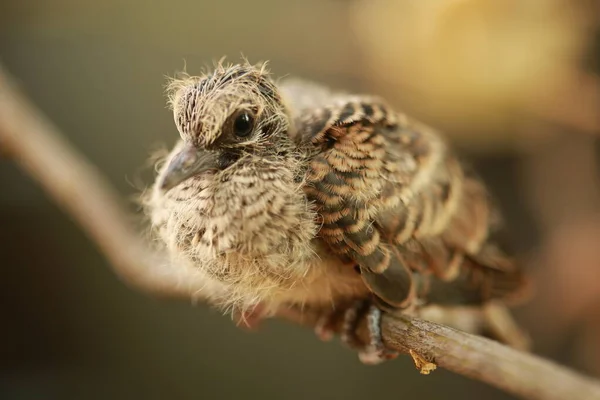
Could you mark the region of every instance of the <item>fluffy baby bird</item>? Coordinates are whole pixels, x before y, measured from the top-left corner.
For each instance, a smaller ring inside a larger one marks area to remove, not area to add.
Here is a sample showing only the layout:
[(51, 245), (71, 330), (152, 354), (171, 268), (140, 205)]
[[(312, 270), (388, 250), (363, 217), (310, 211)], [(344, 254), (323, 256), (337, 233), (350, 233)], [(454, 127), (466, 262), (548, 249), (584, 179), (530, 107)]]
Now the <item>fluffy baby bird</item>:
[[(194, 268), (199, 284), (198, 295), (223, 311), (233, 311), (249, 324), (273, 315), (284, 306), (320, 312), (323, 318), (318, 330), (324, 337), (329, 333), (328, 322), (335, 313), (343, 313), (345, 320), (342, 339), (357, 349), (363, 363), (374, 363), (396, 356), (383, 345), (378, 326), (381, 311), (413, 313), (452, 324), (453, 311), (462, 310), (478, 317), (456, 326), (478, 333), (498, 324), (486, 323), (485, 316), (499, 314), (478, 311), (507, 304), (521, 297), (526, 281), (520, 270), (491, 238), (498, 226), (498, 216), (481, 181), (463, 167), (441, 136), (435, 130), (393, 110), (384, 100), (376, 96), (339, 93), (314, 83), (293, 79), (275, 82), (264, 65), (220, 64), (204, 75), (172, 80), (168, 88), (169, 100), (180, 139), (160, 166), (157, 178), (145, 204), (154, 232), (170, 254), (174, 264)], [(368, 317), (371, 341), (357, 345), (354, 332), (358, 319)], [(496, 331), (498, 339), (519, 346), (523, 338), (510, 334), (517, 331), (513, 326)]]

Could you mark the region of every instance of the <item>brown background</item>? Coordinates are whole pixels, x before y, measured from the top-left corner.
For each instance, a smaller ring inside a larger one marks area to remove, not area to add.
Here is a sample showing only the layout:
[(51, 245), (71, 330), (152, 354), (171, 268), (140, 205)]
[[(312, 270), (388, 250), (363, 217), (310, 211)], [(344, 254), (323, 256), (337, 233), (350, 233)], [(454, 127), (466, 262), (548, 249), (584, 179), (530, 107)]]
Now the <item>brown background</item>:
[[(427, 377), (419, 375), (407, 357), (375, 368), (362, 366), (354, 354), (337, 344), (320, 343), (309, 331), (272, 321), (260, 332), (252, 334), (235, 329), (230, 319), (201, 306), (155, 300), (126, 287), (114, 276), (102, 255), (32, 181), (6, 159), (0, 162), (0, 399), (190, 399), (194, 398), (327, 399), (439, 398), (444, 399), (507, 399), (511, 397), (484, 385), (441, 370)], [(275, 75), (298, 75), (350, 90), (380, 92), (374, 81), (391, 72), (374, 70), (359, 39), (349, 1), (306, 0), (301, 2), (268, 0), (238, 1), (47, 0), (1, 0), (0, 5), (0, 58), (31, 98), (126, 197), (132, 198), (151, 179), (144, 161), (157, 144), (173, 144), (177, 134), (163, 96), (164, 77), (182, 69), (185, 60), (191, 73), (225, 55), (235, 62), (243, 52), (251, 61), (270, 60)], [(523, 187), (523, 155), (510, 146), (470, 147), (470, 137), (479, 143), (515, 135), (509, 126), (490, 126), (489, 136), (478, 126), (478, 136), (470, 136), (445, 116), (411, 103), (411, 91), (396, 90), (398, 104), (446, 131), (486, 177), (506, 212), (517, 248), (528, 256), (541, 242), (540, 228)], [(539, 328), (553, 318), (551, 310), (540, 301), (516, 314), (538, 342), (535, 351), (591, 374), (600, 374), (595, 363), (584, 362), (574, 353), (583, 324), (579, 319), (556, 331)], [(572, 132), (584, 148), (595, 146), (595, 140)], [(544, 268), (532, 263), (528, 269)]]

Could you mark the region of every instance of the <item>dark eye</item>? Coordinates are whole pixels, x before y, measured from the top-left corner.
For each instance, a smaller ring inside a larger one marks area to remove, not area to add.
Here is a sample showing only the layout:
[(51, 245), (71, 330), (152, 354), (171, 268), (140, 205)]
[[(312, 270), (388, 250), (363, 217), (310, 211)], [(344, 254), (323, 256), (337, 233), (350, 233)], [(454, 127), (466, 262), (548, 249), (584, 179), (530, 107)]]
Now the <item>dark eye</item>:
[(241, 112), (235, 119), (233, 125), (233, 130), (236, 136), (245, 137), (249, 135), (252, 131), (254, 127), (254, 119), (252, 115), (248, 112)]

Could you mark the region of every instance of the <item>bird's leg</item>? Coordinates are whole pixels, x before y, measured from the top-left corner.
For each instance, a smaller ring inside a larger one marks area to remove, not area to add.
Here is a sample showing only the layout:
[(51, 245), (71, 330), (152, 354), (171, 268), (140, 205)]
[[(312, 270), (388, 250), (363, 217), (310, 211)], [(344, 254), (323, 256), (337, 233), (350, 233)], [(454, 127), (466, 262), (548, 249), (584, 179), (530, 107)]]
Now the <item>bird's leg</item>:
[[(397, 357), (398, 353), (390, 350), (385, 346), (382, 340), (380, 323), (382, 312), (370, 299), (360, 299), (349, 305), (328, 314), (323, 315), (315, 328), (316, 335), (323, 340), (330, 340), (335, 335), (336, 331), (335, 327), (337, 322), (342, 317), (342, 326), (340, 332), (340, 340), (349, 347), (358, 351), (360, 361), (369, 365), (374, 365)], [(369, 335), (369, 342), (366, 344), (357, 337), (357, 330), (364, 317), (366, 319)]]
[(316, 335), (320, 340), (324, 341), (328, 341), (332, 340), (336, 333), (335, 326), (335, 320), (337, 319), (334, 313), (324, 313), (319, 319), (314, 329)]
[(317, 322), (314, 329), (316, 336), (323, 341), (328, 341), (332, 340), (337, 333), (339, 333), (339, 323), (344, 317), (345, 313), (347, 309), (347, 305), (339, 306), (339, 305), (332, 310), (325, 310), (320, 312), (320, 317)]
[[(369, 335), (369, 343), (359, 349), (359, 358), (362, 363), (369, 365), (376, 365), (388, 360), (394, 359), (398, 356), (398, 352), (389, 349), (383, 344), (381, 329), (381, 322), (382, 310), (369, 300), (365, 300), (363, 305), (358, 309), (363, 311), (362, 316), (360, 312), (348, 312), (347, 317), (345, 322), (348, 321), (348, 330), (346, 334), (356, 337), (356, 330), (361, 318), (367, 318), (367, 324)], [(353, 318), (355, 322), (350, 322)]]

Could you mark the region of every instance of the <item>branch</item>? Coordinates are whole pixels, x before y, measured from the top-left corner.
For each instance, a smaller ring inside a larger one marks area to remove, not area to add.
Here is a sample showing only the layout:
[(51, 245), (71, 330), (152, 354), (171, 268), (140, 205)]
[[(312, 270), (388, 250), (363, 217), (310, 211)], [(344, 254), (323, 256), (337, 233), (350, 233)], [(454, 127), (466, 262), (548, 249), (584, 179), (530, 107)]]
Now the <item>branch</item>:
[(76, 220), (109, 260), (117, 274), (127, 282), (150, 293), (188, 298), (194, 285), (188, 280), (194, 277), (183, 276), (182, 272), (169, 267), (169, 262), (163, 254), (153, 251), (128, 222), (131, 218), (125, 211), (118, 195), (101, 174), (79, 153), (63, 139), (58, 130), (17, 90), (11, 78), (0, 65), (0, 154), (13, 159), (34, 179), (40, 184), (54, 201)]
[[(524, 399), (549, 400), (586, 399), (587, 400), (600, 399), (600, 385), (598, 381), (578, 374), (555, 363), (531, 354), (513, 349), (494, 341), (467, 333), (442, 325), (404, 315), (383, 314), (381, 326), (384, 342), (389, 348), (406, 353), (412, 351), (438, 366), (467, 377), (481, 381)], [(319, 316), (290, 309), (282, 312), (279, 316), (294, 322), (311, 327), (316, 324)], [(368, 344), (369, 334), (364, 318), (358, 330), (359, 339)], [(340, 329), (343, 322), (341, 319), (335, 328)]]
[[(15, 87), (10, 77), (0, 68), (0, 153), (9, 155), (69, 214), (76, 220), (109, 260), (117, 274), (132, 286), (154, 295), (166, 295), (187, 298), (191, 297), (192, 289), (200, 286), (192, 272), (169, 266), (167, 257), (151, 249), (129, 222), (131, 217), (124, 211), (118, 196), (97, 170), (63, 139), (58, 131)], [(385, 345), (400, 351), (412, 350), (442, 367), (462, 375), (482, 381), (526, 399), (552, 400), (581, 399), (600, 399), (600, 384), (558, 365), (527, 353), (522, 353), (494, 342), (440, 325), (404, 316), (394, 316), (385, 314), (381, 323)], [(290, 310), (280, 317), (314, 327), (315, 316), (308, 314), (299, 315)], [(360, 333), (365, 339), (367, 329), (362, 325)]]

